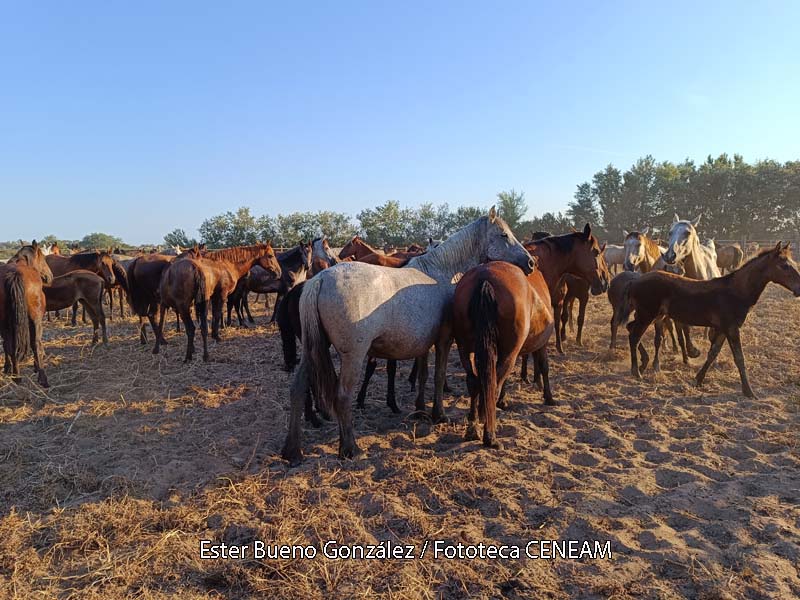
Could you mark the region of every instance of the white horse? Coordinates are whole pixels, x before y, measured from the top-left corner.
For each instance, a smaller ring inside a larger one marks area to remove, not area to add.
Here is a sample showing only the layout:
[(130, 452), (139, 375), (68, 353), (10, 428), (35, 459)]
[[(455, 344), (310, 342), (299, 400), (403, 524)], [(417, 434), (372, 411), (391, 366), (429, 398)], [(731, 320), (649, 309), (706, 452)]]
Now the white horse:
[(606, 261), (607, 267), (615, 273), (616, 273), (618, 267), (624, 266), (626, 255), (626, 250), (623, 245), (607, 244), (606, 243), (604, 255)]
[(705, 280), (722, 276), (716, 263), (716, 252), (708, 247), (700, 243), (696, 228), (699, 223), (701, 215), (692, 221), (682, 220), (675, 213), (674, 221), (670, 230), (668, 247), (663, 257), (667, 264), (681, 263), (688, 278)]
[[(321, 272), (306, 283), (300, 301), (303, 353), (290, 390), (291, 414), (282, 456), (295, 465), (301, 460), (301, 421), (306, 394), (311, 386), (322, 408), (333, 408), (339, 423), (339, 457), (351, 458), (360, 452), (355, 440), (352, 418), (352, 398), (358, 386), (364, 361), (367, 356), (385, 359), (405, 360), (427, 355), (431, 346), (435, 346), (435, 387), (432, 417), (434, 422), (446, 421), (442, 398), (447, 358), (451, 344), (450, 310), (456, 283), (467, 270), (487, 260), (502, 260), (515, 264), (530, 274), (536, 263), (492, 207), (490, 213), (458, 231), (439, 246), (422, 255), (413, 258), (403, 268), (387, 268), (360, 262), (343, 262)], [(328, 349), (332, 343), (341, 358), (341, 368), (338, 378)], [(421, 361), (420, 387), (424, 387), (428, 362)]]

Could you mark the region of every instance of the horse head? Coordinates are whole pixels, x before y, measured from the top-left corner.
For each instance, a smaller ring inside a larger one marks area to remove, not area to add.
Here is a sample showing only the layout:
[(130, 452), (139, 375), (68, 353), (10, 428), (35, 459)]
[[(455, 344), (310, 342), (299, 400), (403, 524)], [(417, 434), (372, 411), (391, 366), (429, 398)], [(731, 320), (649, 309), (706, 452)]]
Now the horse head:
[(46, 261), (45, 256), (40, 245), (34, 239), (31, 244), (23, 246), (8, 262), (20, 262), (24, 261), (28, 266), (34, 269), (39, 273), (43, 283), (50, 284), (53, 279), (53, 274), (49, 266)]
[(494, 205), (490, 210), (489, 215), (483, 218), (486, 224), (485, 233), (485, 254), (480, 258), (486, 260), (500, 260), (514, 264), (522, 269), (526, 275), (531, 273), (535, 268), (535, 262), (529, 253), (516, 238), (504, 220), (497, 215)]
[(641, 232), (637, 231), (629, 232), (623, 229), (624, 239), (623, 246), (625, 253), (623, 264), (624, 271), (635, 271), (637, 267), (647, 259), (646, 236), (650, 227), (645, 227)]
[(261, 244), (262, 248), (257, 259), (255, 264), (260, 266), (277, 279), (281, 277), (282, 273), (282, 269), (273, 249), (270, 240), (265, 244)]
[(605, 244), (601, 247), (597, 239), (592, 233), (590, 224), (588, 222), (582, 231), (570, 235), (574, 236), (573, 250), (577, 267), (583, 278), (590, 282), (592, 295), (598, 295), (608, 290), (610, 275), (604, 258)]
[(668, 247), (663, 257), (667, 264), (673, 264), (677, 262), (681, 262), (692, 252), (693, 248), (699, 245), (699, 238), (696, 229), (701, 217), (699, 214), (693, 221), (686, 220), (682, 220), (675, 214), (673, 223), (670, 229)]
[(766, 265), (762, 267), (767, 280), (778, 284), (792, 292), (796, 297), (800, 297), (800, 272), (798, 269), (798, 265), (794, 260), (790, 248), (790, 241), (784, 245), (779, 241), (774, 248), (761, 254), (766, 258)]

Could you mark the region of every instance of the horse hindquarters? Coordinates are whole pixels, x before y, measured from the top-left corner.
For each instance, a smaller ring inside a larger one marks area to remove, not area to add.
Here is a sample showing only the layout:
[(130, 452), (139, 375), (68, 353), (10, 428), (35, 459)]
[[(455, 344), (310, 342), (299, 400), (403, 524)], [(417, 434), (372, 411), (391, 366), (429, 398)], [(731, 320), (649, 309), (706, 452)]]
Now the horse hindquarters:
[(15, 270), (7, 274), (4, 282), (5, 308), (6, 322), (3, 331), (3, 342), (6, 358), (5, 372), (15, 376), (19, 376), (19, 364), (27, 355), (31, 343), (29, 321), (30, 317), (26, 300), (25, 283), (22, 274)]
[[(496, 421), (498, 342), (498, 307), (494, 288), (489, 281), (484, 280), (480, 282), (471, 295), (469, 302), (469, 318), (474, 327), (477, 402), (477, 417), (484, 420), (484, 430), (483, 441), (484, 445), (498, 449), (500, 445), (496, 440)], [(474, 439), (477, 435), (474, 418), (476, 413), (474, 405), (476, 401), (474, 395), (471, 399), (470, 421), (466, 435), (467, 439)]]

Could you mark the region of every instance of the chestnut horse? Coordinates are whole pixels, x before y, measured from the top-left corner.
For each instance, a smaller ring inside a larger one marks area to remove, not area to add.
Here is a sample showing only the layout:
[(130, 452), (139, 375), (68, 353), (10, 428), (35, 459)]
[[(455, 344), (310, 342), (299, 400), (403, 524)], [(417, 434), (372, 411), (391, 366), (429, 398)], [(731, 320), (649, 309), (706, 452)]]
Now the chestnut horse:
[[(591, 232), (591, 226), (587, 223), (582, 232), (575, 232), (563, 235), (545, 237), (525, 243), (525, 247), (537, 258), (548, 286), (555, 317), (561, 315), (565, 296), (567, 289), (562, 277), (568, 273), (585, 281), (594, 296), (607, 291), (609, 279), (608, 267), (605, 262), (605, 244), (601, 247), (597, 239)], [(556, 349), (563, 354), (561, 335), (557, 327), (556, 334)], [(536, 237), (544, 236), (545, 232), (540, 232)]]
[(79, 302), (89, 314), (93, 327), (92, 345), (98, 344), (98, 328), (102, 329), (103, 344), (108, 344), (105, 313), (103, 307), (103, 301), (105, 289), (105, 283), (101, 277), (89, 271), (83, 270), (76, 270), (53, 279), (50, 285), (44, 287), (47, 311), (57, 311), (71, 306)]
[(412, 257), (420, 255), (406, 252), (399, 252), (392, 255), (385, 255), (380, 253), (364, 241), (360, 236), (356, 235), (342, 249), (339, 254), (339, 258), (343, 259), (347, 257), (354, 256), (356, 261), (374, 265), (398, 268), (404, 266)]
[(265, 243), (206, 252), (202, 257), (199, 251), (191, 252), (183, 258), (178, 258), (169, 265), (163, 273), (159, 287), (160, 304), (159, 329), (153, 353), (158, 355), (163, 337), (163, 324), (165, 311), (168, 307), (177, 310), (186, 328), (187, 342), (185, 362), (191, 361), (194, 351), (194, 336), (196, 328), (191, 317), (190, 308), (193, 303), (200, 322), (201, 333), (203, 340), (203, 361), (209, 360), (207, 345), (207, 303), (211, 300), (212, 316), (212, 337), (218, 342), (222, 318), (223, 308), (228, 296), (235, 288), (238, 281), (254, 264), (258, 264), (279, 278), (281, 274), (281, 269), (270, 243)]
[[(649, 325), (656, 320), (656, 357), (664, 334), (657, 320), (661, 316), (668, 316), (690, 325), (712, 328), (712, 343), (706, 361), (696, 376), (697, 386), (702, 385), (706, 373), (718, 355), (726, 338), (731, 349), (740, 376), (743, 395), (752, 398), (756, 397), (749, 383), (740, 338), (740, 330), (751, 308), (756, 304), (767, 284), (773, 281), (800, 297), (800, 273), (787, 244), (783, 245), (779, 242), (774, 248), (763, 252), (732, 273), (708, 280), (696, 280), (662, 272), (650, 272), (631, 282), (627, 288), (627, 298), (635, 313), (634, 320), (628, 324), (632, 376), (641, 379), (641, 370), (645, 369), (649, 358), (640, 340)], [(641, 358), (641, 369), (637, 357), (637, 348)]]
[(469, 270), (457, 284), (453, 301), (453, 331), (462, 365), (465, 371), (470, 398), (470, 408), (465, 440), (479, 439), (475, 421), (484, 419), (483, 445), (494, 448), (503, 447), (496, 439), (496, 406), (498, 402), (498, 390), (502, 388), (520, 354), (534, 353), (537, 369), (542, 377), (545, 404), (554, 404), (549, 382), (547, 344), (554, 328), (554, 320), (548, 287), (542, 272), (536, 270), (526, 276), (517, 266), (503, 262), (490, 262)]
[(48, 284), (54, 279), (52, 272), (38, 243), (34, 240), (31, 245), (22, 247), (6, 264), (0, 265), (0, 337), (2, 337), (5, 358), (4, 373), (9, 374), (16, 378), (20, 375), (19, 364), (32, 350), (34, 361), (34, 370), (37, 374), (37, 381), (43, 387), (48, 387), (48, 381), (44, 369), (44, 354), (42, 342), (42, 318), (45, 312), (46, 302), (43, 290), (43, 283)]

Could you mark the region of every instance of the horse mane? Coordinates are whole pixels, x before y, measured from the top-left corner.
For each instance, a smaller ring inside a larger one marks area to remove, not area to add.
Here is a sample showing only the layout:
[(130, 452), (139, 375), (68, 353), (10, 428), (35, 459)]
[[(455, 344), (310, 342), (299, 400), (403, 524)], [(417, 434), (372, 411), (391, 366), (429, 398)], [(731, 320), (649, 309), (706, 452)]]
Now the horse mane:
[[(477, 233), (488, 226), (488, 216), (482, 216), (456, 232), (438, 246), (424, 254), (411, 258), (406, 266), (417, 268), (429, 274), (433, 271), (446, 272), (451, 271), (457, 266), (467, 264), (471, 261), (478, 262), (480, 257), (476, 256), (480, 237)], [(495, 218), (502, 226), (506, 223), (499, 217)]]
[(579, 232), (573, 232), (569, 233), (546, 237), (529, 242), (529, 244), (538, 245), (543, 245), (555, 248), (558, 252), (566, 254), (572, 251), (577, 235), (583, 235)]
[(233, 263), (239, 263), (247, 261), (257, 257), (263, 255), (267, 249), (271, 247), (269, 243), (264, 244), (258, 244), (246, 246), (239, 246), (217, 250), (208, 251), (201, 257), (215, 261), (225, 261)]

